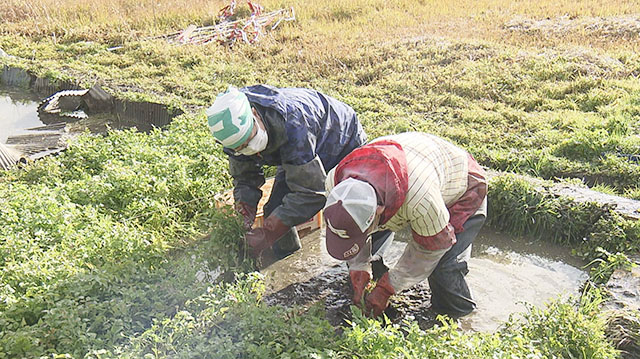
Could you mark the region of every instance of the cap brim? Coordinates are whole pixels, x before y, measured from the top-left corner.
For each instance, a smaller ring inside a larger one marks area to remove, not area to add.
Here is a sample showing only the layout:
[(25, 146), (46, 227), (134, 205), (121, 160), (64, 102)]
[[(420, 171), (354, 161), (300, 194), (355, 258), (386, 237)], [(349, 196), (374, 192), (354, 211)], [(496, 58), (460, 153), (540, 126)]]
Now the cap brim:
[[(335, 204), (326, 208), (324, 212), (325, 221), (327, 222), (326, 235), (326, 245), (328, 253), (334, 258), (341, 260), (347, 260), (351, 259), (357, 255), (363, 247), (366, 241), (367, 235), (359, 230), (355, 223), (338, 202)], [(333, 227), (331, 220), (341, 223), (333, 223), (338, 228), (349, 228), (349, 230), (340, 229), (335, 231), (342, 231), (341, 235), (333, 232)], [(345, 225), (344, 221), (351, 222)]]
[(354, 258), (358, 254), (365, 244), (367, 236), (364, 233), (359, 236), (353, 236), (348, 239), (342, 238), (327, 230), (326, 237), (326, 244), (328, 253), (334, 258), (340, 260), (348, 260)]

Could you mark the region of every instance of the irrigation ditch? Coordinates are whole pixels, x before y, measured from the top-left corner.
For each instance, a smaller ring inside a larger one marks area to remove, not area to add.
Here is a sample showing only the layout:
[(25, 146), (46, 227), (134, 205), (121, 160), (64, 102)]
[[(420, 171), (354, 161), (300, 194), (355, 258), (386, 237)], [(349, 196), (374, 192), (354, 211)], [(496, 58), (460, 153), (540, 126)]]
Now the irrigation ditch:
[[(589, 277), (583, 268), (586, 263), (571, 257), (569, 249), (546, 242), (513, 237), (485, 227), (474, 244), (468, 279), (478, 305), (477, 310), (470, 315), (459, 319), (461, 327), (467, 330), (493, 332), (512, 315), (526, 310), (524, 302), (539, 306), (558, 296), (579, 295), (580, 288)], [(323, 246), (323, 231), (317, 231), (305, 237), (303, 250), (283, 260), (274, 262), (261, 271), (265, 274), (268, 293), (265, 299), (268, 303), (289, 306), (295, 305), (307, 307), (321, 301), (327, 312), (327, 319), (337, 328), (347, 325), (347, 321), (352, 319), (350, 310), (351, 294), (346, 265), (327, 256)], [(438, 324), (437, 314), (430, 310), (429, 300), (430, 292), (427, 282), (423, 282), (394, 296), (386, 314), (392, 322), (399, 322), (407, 318), (414, 318), (423, 330)], [(398, 234), (392, 245), (383, 255), (384, 266), (392, 267), (400, 257), (411, 234), (407, 232)]]
[[(592, 266), (587, 255), (590, 239), (597, 237), (596, 227), (607, 221), (629, 221), (637, 226), (640, 215), (640, 201), (605, 194), (574, 184), (546, 181), (526, 176), (489, 171), (491, 182), (498, 185), (490, 191), (491, 208), (496, 215), (482, 231), (474, 244), (468, 279), (478, 303), (478, 309), (467, 317), (459, 319), (460, 328), (475, 331), (494, 331), (511, 316), (526, 311), (525, 303), (541, 306), (556, 297), (578, 296), (594, 279), (589, 270)], [(277, 262), (268, 252), (261, 271), (265, 274), (268, 294), (265, 299), (267, 303), (288, 306), (298, 305), (307, 308), (320, 302), (327, 312), (327, 319), (337, 328), (346, 325), (351, 318), (348, 270), (344, 264), (331, 258), (323, 248), (323, 231), (316, 231), (303, 238), (303, 250)], [(603, 284), (610, 296), (605, 307), (614, 313), (635, 312), (640, 311), (640, 256), (633, 256), (638, 251), (634, 248), (629, 259), (637, 266), (630, 268), (614, 268), (606, 277)], [(439, 323), (436, 314), (430, 310), (428, 300), (430, 293), (427, 283), (420, 283), (412, 288), (396, 295), (385, 313), (393, 323), (406, 318), (414, 318), (424, 330)], [(526, 227), (518, 227), (503, 211), (510, 211), (510, 215), (520, 216), (524, 214), (501, 206), (501, 190), (511, 190), (503, 187), (506, 182), (511, 186), (525, 188), (529, 198), (516, 190), (509, 207), (518, 207), (532, 213), (542, 213), (542, 206), (553, 206), (549, 217), (523, 216), (528, 223)], [(386, 266), (391, 267), (397, 261), (410, 237), (409, 233), (399, 233), (392, 246), (383, 257)], [(588, 218), (576, 223), (572, 233), (560, 230), (569, 221), (577, 221), (582, 216), (570, 213), (575, 209), (584, 211)], [(637, 234), (629, 233), (628, 241), (637, 243)], [(568, 233), (573, 239), (568, 242), (562, 242)], [(605, 248), (615, 253), (616, 248)]]
[(106, 133), (108, 129), (130, 128), (135, 127), (138, 131), (147, 132), (154, 128), (163, 128), (175, 117), (183, 113), (182, 109), (170, 108), (163, 104), (148, 102), (136, 102), (115, 98), (98, 85), (83, 89), (78, 83), (40, 78), (23, 69), (4, 65), (0, 74), (0, 111), (7, 120), (0, 123), (0, 155), (2, 168), (6, 169), (22, 161), (34, 160), (64, 150), (70, 137), (88, 130), (93, 133)]

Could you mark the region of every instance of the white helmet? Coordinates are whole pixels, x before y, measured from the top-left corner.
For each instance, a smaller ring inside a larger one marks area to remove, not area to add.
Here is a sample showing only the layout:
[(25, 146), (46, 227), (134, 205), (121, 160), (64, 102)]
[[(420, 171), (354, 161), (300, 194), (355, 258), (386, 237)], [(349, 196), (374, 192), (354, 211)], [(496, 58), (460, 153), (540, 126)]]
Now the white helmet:
[(219, 94), (213, 104), (206, 111), (208, 124), (213, 135), (225, 147), (233, 149), (237, 148), (247, 140), (253, 129), (254, 123), (254, 119), (249, 101), (244, 93), (240, 92), (237, 88), (230, 86), (226, 92)]

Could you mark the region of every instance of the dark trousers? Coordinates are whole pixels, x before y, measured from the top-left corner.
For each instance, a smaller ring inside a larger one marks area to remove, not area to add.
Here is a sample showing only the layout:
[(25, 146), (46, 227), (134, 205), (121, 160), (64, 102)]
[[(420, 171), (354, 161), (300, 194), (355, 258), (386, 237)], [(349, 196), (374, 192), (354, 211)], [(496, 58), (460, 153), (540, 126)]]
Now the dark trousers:
[(474, 215), (467, 220), (463, 226), (464, 230), (456, 235), (457, 241), (450, 250), (445, 253), (428, 279), (432, 295), (431, 299), (432, 307), (434, 311), (456, 317), (467, 315), (475, 309), (476, 304), (471, 297), (470, 291), (465, 279), (465, 275), (469, 272), (467, 262), (458, 260), (458, 256), (466, 250), (471, 245), (485, 222), (486, 217), (483, 215)]

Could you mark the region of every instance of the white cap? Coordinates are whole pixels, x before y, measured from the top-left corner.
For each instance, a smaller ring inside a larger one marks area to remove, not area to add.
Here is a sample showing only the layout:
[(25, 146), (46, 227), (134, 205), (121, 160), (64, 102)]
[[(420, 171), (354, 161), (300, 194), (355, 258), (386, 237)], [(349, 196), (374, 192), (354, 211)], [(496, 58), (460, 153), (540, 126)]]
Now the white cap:
[(334, 187), (329, 194), (326, 202), (325, 209), (342, 200), (341, 204), (344, 209), (352, 218), (362, 232), (365, 232), (371, 225), (375, 217), (377, 205), (377, 197), (374, 189), (369, 183), (352, 178), (348, 178)]

